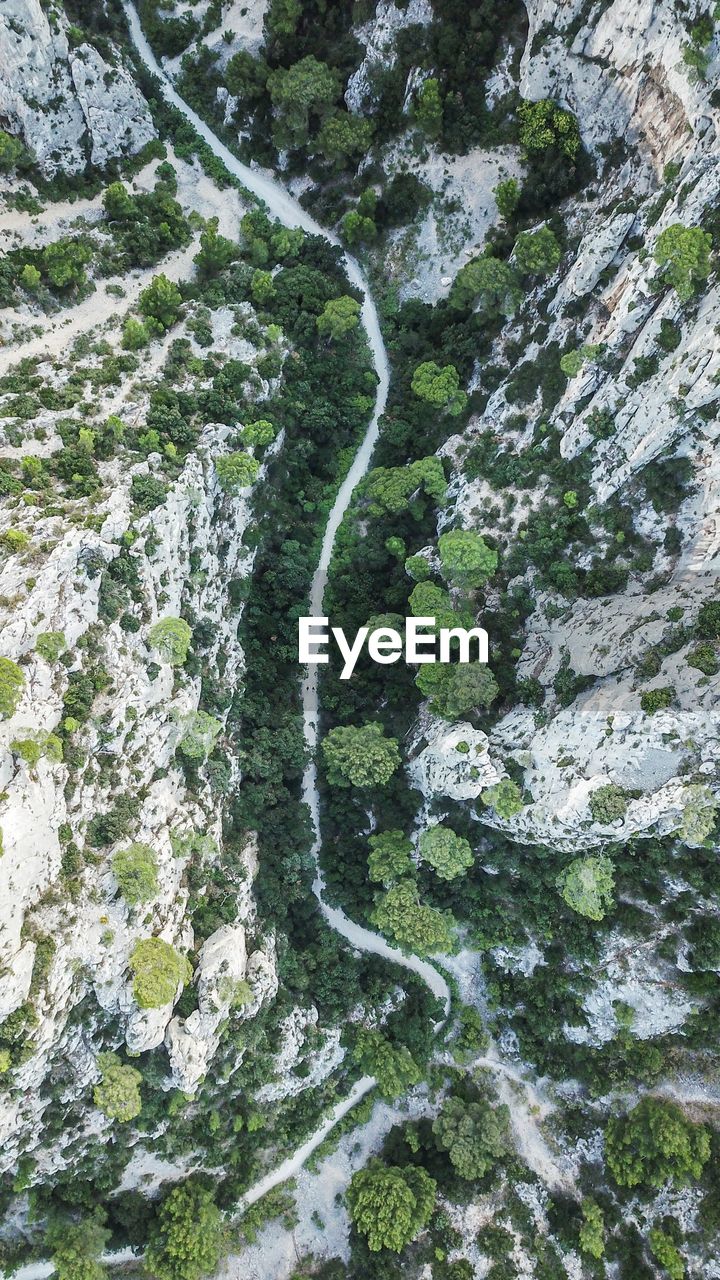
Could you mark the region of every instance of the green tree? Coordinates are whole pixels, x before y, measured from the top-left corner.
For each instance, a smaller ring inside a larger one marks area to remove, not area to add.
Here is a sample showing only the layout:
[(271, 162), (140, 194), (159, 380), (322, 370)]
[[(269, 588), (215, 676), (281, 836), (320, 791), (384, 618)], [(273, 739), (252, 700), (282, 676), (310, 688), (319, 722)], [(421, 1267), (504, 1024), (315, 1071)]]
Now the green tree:
[(158, 878), (158, 862), (154, 850), (147, 844), (137, 842), (115, 853), (112, 860), (112, 869), (121, 894), (128, 905), (133, 906), (151, 901), (157, 894), (159, 885)]
[(321, 335), (329, 337), (332, 341), (337, 341), (358, 327), (360, 312), (360, 304), (352, 297), (345, 295), (330, 300), (326, 303), (322, 313), (317, 317), (316, 324)]
[(593, 821), (603, 825), (608, 825), (615, 821), (625, 817), (628, 805), (626, 794), (623, 788), (615, 784), (605, 784), (591, 792), (588, 802)]
[(379, 1091), (382, 1097), (389, 1101), (396, 1099), (413, 1086), (419, 1084), (422, 1079), (422, 1073), (406, 1046), (393, 1044), (379, 1030), (362, 1028), (358, 1032), (353, 1052), (354, 1060), (358, 1062), (363, 1072), (376, 1078)]
[(425, 361), (416, 368), (412, 378), (412, 390), (417, 397), (439, 409), (443, 409), (451, 416), (458, 416), (464, 409), (467, 402), (467, 395), (460, 387), (459, 375), (455, 366), (449, 364), (441, 367), (434, 361)]
[(435, 77), (428, 77), (422, 84), (416, 96), (413, 108), (413, 117), (426, 136), (432, 139), (437, 139), (442, 131), (443, 119), (443, 103), (440, 91), (440, 83)]
[(605, 1134), (606, 1163), (619, 1186), (630, 1187), (641, 1185), (658, 1188), (671, 1181), (680, 1187), (700, 1177), (710, 1154), (710, 1137), (706, 1128), (687, 1119), (675, 1103), (646, 1096), (627, 1115), (610, 1117)]
[(34, 292), (39, 288), (42, 278), (41, 273), (34, 265), (27, 263), (22, 267), (19, 277), (21, 285), (30, 292)]
[(658, 1228), (653, 1228), (649, 1233), (648, 1240), (652, 1254), (661, 1267), (668, 1273), (672, 1280), (684, 1280), (685, 1272), (684, 1260), (673, 1240), (667, 1233)]
[(90, 245), (80, 240), (75, 240), (66, 237), (46, 245), (42, 252), (42, 262), (44, 271), (52, 285), (60, 289), (66, 289), (84, 284), (86, 279), (85, 268), (92, 258), (92, 250)]
[(420, 666), (415, 681), (422, 694), (430, 699), (430, 711), (449, 720), (457, 720), (469, 713), (487, 709), (496, 698), (499, 690), (493, 674), (486, 665), (477, 663), (446, 665), (437, 663)]
[(172, 946), (160, 938), (153, 937), (136, 941), (130, 956), (129, 964), (133, 977), (133, 996), (141, 1009), (160, 1008), (173, 1002), (179, 987), (184, 986), (191, 979), (192, 971), (189, 961)]
[(189, 713), (181, 719), (181, 735), (178, 748), (188, 759), (199, 762), (207, 758), (213, 748), (214, 744), (222, 729), (222, 725), (220, 721), (205, 711), (199, 710)]
[(455, 921), (451, 914), (420, 903), (416, 886), (411, 880), (401, 880), (380, 897), (373, 913), (372, 920), (381, 931), (392, 938), (401, 946), (420, 955), (451, 951), (453, 944), (453, 932)]
[(440, 823), (425, 830), (419, 837), (419, 851), (421, 856), (434, 870), (440, 879), (452, 880), (465, 873), (473, 865), (473, 855), (469, 842), (455, 833), (452, 829)]
[(451, 1096), (444, 1103), (432, 1126), (438, 1147), (446, 1152), (457, 1173), (464, 1179), (473, 1180), (481, 1178), (493, 1167), (496, 1161), (510, 1152), (509, 1125), (509, 1109), (504, 1105), (494, 1108), (485, 1100), (470, 1102)]
[(614, 876), (613, 864), (607, 857), (600, 855), (575, 859), (557, 876), (556, 885), (568, 906), (579, 914), (596, 921), (602, 920), (606, 912), (613, 904)]
[(219, 223), (218, 218), (212, 218), (207, 223), (200, 235), (200, 249), (194, 260), (201, 277), (206, 279), (215, 276), (238, 257), (238, 248), (231, 240), (219, 234), (218, 227)]
[(225, 1233), (220, 1212), (215, 1203), (213, 1191), (191, 1179), (181, 1185), (173, 1188), (162, 1203), (157, 1215), (157, 1224), (149, 1241), (145, 1257), (145, 1269), (156, 1280), (197, 1280), (216, 1271), (225, 1243)]
[(367, 154), (371, 144), (374, 128), (372, 120), (368, 118), (349, 114), (348, 112), (337, 112), (325, 119), (317, 137), (317, 147), (329, 162), (338, 167), (342, 167), (349, 158), (355, 159)]
[(24, 151), (24, 147), (20, 140), (7, 133), (5, 130), (0, 129), (0, 172), (6, 173), (15, 168), (16, 165), (22, 156)]
[(126, 187), (120, 180), (109, 185), (103, 193), (103, 207), (107, 218), (113, 221), (125, 222), (137, 216), (138, 208), (135, 200)]
[(435, 583), (425, 580), (417, 583), (410, 594), (408, 604), (413, 617), (435, 617), (435, 629), (450, 628), (456, 625), (463, 625), (467, 619), (463, 616), (463, 624), (455, 612), (448, 592)]
[(397, 741), (393, 738), (385, 738), (382, 724), (374, 722), (358, 727), (350, 725), (334, 727), (323, 739), (322, 749), (326, 765), (328, 781), (331, 785), (344, 787), (349, 786), (368, 787), (385, 786), (401, 762)]
[(225, 69), (225, 84), (230, 94), (240, 99), (242, 104), (256, 102), (262, 95), (266, 85), (269, 70), (263, 59), (254, 57), (245, 50), (240, 50), (229, 59)]
[(273, 0), (265, 21), (268, 29), (273, 36), (291, 36), (295, 33), (299, 19), (302, 13), (302, 5), (300, 0)]
[(470, 530), (457, 529), (440, 535), (438, 542), (439, 551), (445, 577), (457, 586), (465, 588), (481, 588), (497, 568), (498, 558), (497, 552), (488, 546), (480, 535)]
[(218, 457), (215, 461), (215, 469), (218, 481), (223, 492), (233, 494), (253, 484), (257, 477), (260, 466), (259, 461), (246, 452), (239, 451)]
[(9, 744), (12, 752), (24, 760), (31, 770), (35, 769), (40, 759), (45, 757), (55, 764), (63, 760), (63, 747), (62, 740), (53, 733), (43, 730), (29, 728), (19, 729)]
[(25, 685), (25, 677), (20, 667), (13, 660), (0, 656), (0, 718), (9, 719), (15, 712)]
[(138, 350), (147, 345), (150, 336), (144, 324), (135, 317), (129, 316), (124, 323), (122, 335), (122, 347), (126, 350), (133, 351)]
[(273, 423), (264, 419), (246, 423), (242, 428), (241, 435), (243, 443), (249, 447), (265, 448), (275, 440), (276, 432)]
[(35, 645), (36, 652), (50, 665), (54, 664), (67, 647), (64, 633), (60, 631), (52, 631), (37, 634)]
[(272, 273), (258, 268), (253, 273), (250, 285), (251, 294), (254, 302), (261, 307), (267, 306), (276, 296), (277, 292)]
[(520, 123), (520, 144), (528, 153), (541, 152), (553, 148), (571, 160), (576, 159), (581, 143), (577, 119), (569, 112), (548, 99), (535, 102), (522, 102), (517, 110)]
[(142, 1081), (141, 1073), (129, 1065), (124, 1065), (114, 1053), (105, 1053), (98, 1056), (98, 1065), (102, 1077), (100, 1083), (95, 1086), (93, 1096), (95, 1104), (108, 1118), (123, 1123), (127, 1123), (139, 1114), (142, 1106), (139, 1087)]
[(312, 55), (308, 55), (287, 69), (282, 66), (269, 73), (267, 85), (273, 105), (276, 109), (277, 117), (273, 127), (273, 135), (277, 146), (281, 148), (297, 148), (306, 144), (309, 136), (310, 114), (323, 118), (330, 110), (338, 95), (339, 87), (336, 75), (330, 68)]
[(560, 263), (562, 251), (555, 235), (549, 227), (544, 226), (535, 231), (523, 231), (518, 235), (513, 252), (513, 259), (521, 274), (546, 276), (552, 273)]
[(520, 200), (521, 190), (519, 183), (515, 178), (509, 178), (500, 182), (493, 190), (499, 214), (506, 221), (512, 217)]
[(515, 270), (505, 261), (488, 254), (473, 260), (460, 269), (453, 283), (449, 297), (450, 306), (460, 309), (470, 308), (478, 304), (481, 311), (491, 318), (501, 315), (507, 317), (514, 316), (522, 296)]
[(683, 814), (679, 832), (681, 840), (685, 843), (696, 845), (701, 844), (710, 836), (714, 829), (717, 809), (713, 794), (708, 786), (701, 784), (692, 784), (685, 789)]
[(110, 1231), (105, 1228), (106, 1214), (102, 1209), (96, 1209), (92, 1215), (76, 1223), (57, 1218), (51, 1222), (46, 1232), (45, 1243), (51, 1253), (51, 1260), (55, 1269), (54, 1280), (106, 1280), (108, 1272), (99, 1259), (110, 1237)]
[(142, 315), (155, 321), (163, 330), (167, 330), (177, 321), (182, 303), (182, 297), (177, 286), (162, 273), (153, 278), (148, 286), (141, 292), (139, 300), (139, 308)]
[(688, 301), (710, 274), (711, 262), (712, 236), (700, 227), (686, 227), (679, 223), (674, 223), (657, 236), (654, 252), (655, 261), (662, 267), (661, 280), (673, 287), (681, 301)]
[(364, 483), (363, 489), (370, 502), (369, 510), (371, 515), (397, 514), (407, 509), (414, 497), (422, 491), (439, 504), (445, 499), (447, 484), (441, 460), (435, 456), (417, 460), (409, 465), (390, 468), (380, 467), (372, 469)]
[(370, 850), (368, 865), (370, 879), (388, 886), (396, 880), (413, 872), (413, 864), (411, 859), (412, 843), (401, 830), (394, 829), (370, 836), (368, 840)]
[(374, 239), (377, 234), (377, 228), (375, 223), (371, 218), (364, 216), (357, 210), (352, 210), (345, 214), (341, 221), (341, 233), (344, 240), (351, 248), (360, 244)]
[(347, 1198), (350, 1215), (356, 1229), (365, 1236), (371, 1253), (386, 1249), (399, 1253), (427, 1224), (435, 1204), (436, 1183), (421, 1166), (389, 1167), (376, 1160), (371, 1160), (366, 1166), (353, 1175), (347, 1193)]
[(579, 1243), (580, 1251), (596, 1259), (601, 1258), (605, 1252), (604, 1233), (605, 1226), (603, 1212), (597, 1203), (590, 1198), (583, 1200), (581, 1207), (583, 1219), (579, 1232)]
[(521, 790), (515, 782), (509, 778), (504, 778), (492, 786), (482, 791), (480, 797), (483, 803), (491, 807), (500, 818), (508, 820), (517, 814), (524, 806)]
[(586, 361), (596, 359), (601, 350), (601, 344), (585, 344), (574, 350), (567, 352), (560, 358), (560, 366), (563, 373), (570, 378), (575, 377), (580, 371)]
[(157, 651), (163, 660), (173, 666), (179, 666), (184, 664), (187, 658), (190, 644), (192, 639), (192, 630), (185, 620), (174, 617), (167, 617), (160, 620), (151, 627), (148, 636), (149, 645)]

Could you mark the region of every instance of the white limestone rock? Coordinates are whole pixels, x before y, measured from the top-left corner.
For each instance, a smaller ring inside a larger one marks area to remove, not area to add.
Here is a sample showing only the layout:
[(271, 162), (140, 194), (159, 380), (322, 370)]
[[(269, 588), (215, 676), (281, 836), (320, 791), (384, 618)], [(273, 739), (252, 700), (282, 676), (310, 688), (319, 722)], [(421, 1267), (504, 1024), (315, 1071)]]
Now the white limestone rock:
[(89, 43), (70, 48), (65, 17), (58, 8), (46, 13), (39, 0), (5, 0), (0, 13), (0, 116), (12, 133), (18, 134), (35, 157), (43, 173), (49, 177), (59, 172), (76, 173), (83, 171), (88, 160), (101, 166), (120, 154), (134, 154), (156, 134), (147, 104), (117, 55), (114, 65), (107, 63)]
[(428, 744), (409, 764), (408, 772), (412, 782), (427, 796), (441, 795), (456, 800), (468, 800), (477, 798), (482, 790), (500, 780), (504, 771), (490, 759), (487, 735), (464, 721), (450, 727), (446, 721), (434, 721), (426, 733)]

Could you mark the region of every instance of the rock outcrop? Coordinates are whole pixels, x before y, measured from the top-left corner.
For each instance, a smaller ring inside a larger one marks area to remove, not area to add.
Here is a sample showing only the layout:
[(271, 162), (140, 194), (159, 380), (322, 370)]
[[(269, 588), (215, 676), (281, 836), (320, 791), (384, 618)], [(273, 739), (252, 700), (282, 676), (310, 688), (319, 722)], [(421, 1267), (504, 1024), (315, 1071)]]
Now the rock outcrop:
[(112, 60), (106, 60), (94, 46), (86, 42), (74, 43), (74, 32), (57, 8), (46, 12), (38, 0), (6, 0), (0, 13), (0, 124), (21, 138), (47, 177), (59, 172), (70, 174), (82, 172), (88, 162), (101, 168), (117, 156), (134, 154), (156, 135), (147, 103), (123, 64), (119, 50), (111, 46)]

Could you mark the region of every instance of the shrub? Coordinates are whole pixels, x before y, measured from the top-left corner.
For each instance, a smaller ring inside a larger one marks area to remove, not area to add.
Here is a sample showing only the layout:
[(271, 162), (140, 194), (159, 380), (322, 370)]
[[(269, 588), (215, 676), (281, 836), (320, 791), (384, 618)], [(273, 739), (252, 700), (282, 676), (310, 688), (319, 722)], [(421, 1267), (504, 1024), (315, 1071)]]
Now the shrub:
[(29, 535), (25, 532), (18, 529), (10, 528), (1, 535), (0, 540), (5, 548), (13, 554), (25, 549), (29, 545), (30, 541)]
[(696, 625), (697, 635), (703, 639), (712, 641), (720, 639), (720, 601), (707, 601), (700, 608)]
[(25, 683), (25, 677), (19, 666), (14, 661), (0, 656), (0, 718), (7, 719), (14, 714), (21, 696)]
[(624, 817), (627, 811), (627, 800), (625, 792), (621, 787), (615, 784), (606, 784), (594, 790), (589, 797), (589, 807), (594, 822), (606, 825)]
[(465, 873), (473, 863), (473, 855), (469, 842), (444, 825), (438, 824), (424, 831), (419, 838), (419, 851), (422, 858), (431, 865), (440, 879), (451, 880)]
[(213, 747), (214, 743), (222, 729), (221, 722), (208, 713), (200, 710), (188, 714), (181, 722), (182, 727), (181, 736), (178, 749), (190, 760), (199, 761), (206, 759)]
[(706, 676), (711, 676), (716, 674), (720, 668), (715, 647), (709, 643), (705, 643), (700, 645), (687, 655), (687, 663), (689, 666), (699, 670)]
[(421, 1166), (387, 1167), (377, 1160), (373, 1160), (353, 1175), (347, 1193), (350, 1216), (357, 1230), (366, 1237), (370, 1253), (388, 1250), (398, 1253), (413, 1239), (429, 1220), (435, 1203), (436, 1183)]
[(480, 797), (483, 803), (493, 808), (498, 817), (507, 820), (511, 818), (524, 807), (521, 790), (515, 782), (510, 779), (506, 778), (481, 792)]
[(670, 1236), (659, 1228), (653, 1228), (649, 1233), (648, 1240), (652, 1253), (657, 1261), (670, 1277), (670, 1280), (684, 1280), (685, 1274), (685, 1265), (681, 1254)]
[(153, 476), (140, 474), (132, 476), (131, 487), (131, 498), (137, 513), (141, 516), (147, 514), (163, 503), (167, 495), (167, 486)]
[(165, 617), (152, 626), (148, 634), (149, 645), (158, 652), (163, 660), (174, 666), (183, 665), (187, 659), (189, 647), (192, 639), (192, 631), (189, 625), (183, 619), (172, 617)]
[(143, 843), (133, 843), (128, 848), (116, 852), (112, 860), (112, 869), (122, 896), (130, 906), (150, 901), (156, 896), (158, 889), (158, 866), (156, 854), (151, 847)]
[(62, 741), (53, 733), (41, 730), (27, 729), (20, 729), (10, 743), (11, 750), (28, 764), (29, 768), (34, 770), (42, 757), (47, 757), (52, 763), (59, 763), (63, 757), (63, 750)]
[(665, 686), (665, 687), (649, 690), (642, 693), (640, 700), (641, 709), (648, 715), (652, 715), (659, 711), (667, 708), (672, 702), (677, 693), (673, 686)]
[(190, 979), (192, 972), (189, 961), (164, 940), (154, 937), (136, 942), (130, 957), (130, 968), (133, 975), (133, 996), (141, 1009), (160, 1008), (173, 1002), (178, 988), (185, 985)]
[(393, 738), (385, 738), (382, 725), (375, 722), (360, 727), (352, 726), (336, 726), (327, 734), (322, 743), (328, 780), (332, 785), (346, 787), (351, 785), (360, 787), (381, 786), (386, 784), (401, 762), (397, 741)]
[(649, 1097), (640, 1102), (626, 1115), (609, 1119), (605, 1135), (606, 1162), (614, 1179), (621, 1186), (631, 1188), (640, 1185), (658, 1188), (671, 1181), (680, 1187), (700, 1177), (710, 1154), (710, 1138), (706, 1127), (687, 1120), (680, 1108), (671, 1102)]
[(98, 1065), (102, 1074), (101, 1082), (95, 1086), (93, 1096), (95, 1104), (108, 1118), (126, 1123), (135, 1118), (141, 1111), (141, 1101), (139, 1089), (142, 1079), (140, 1072), (128, 1065), (123, 1065), (115, 1054), (108, 1053), (98, 1056)]
[(612, 863), (606, 856), (590, 856), (576, 859), (563, 870), (556, 880), (556, 885), (568, 906), (579, 914), (593, 920), (599, 921), (603, 919), (606, 911), (613, 903), (614, 876)]
[(711, 262), (712, 236), (698, 227), (685, 228), (681, 223), (675, 223), (664, 230), (657, 238), (654, 253), (655, 260), (663, 269), (661, 273), (662, 281), (672, 285), (681, 301), (688, 301), (710, 274)]
[(458, 529), (439, 535), (438, 546), (445, 576), (456, 585), (465, 588), (480, 588), (497, 569), (498, 557), (497, 552), (486, 544), (483, 538), (473, 531)]
[(37, 634), (35, 645), (36, 652), (49, 664), (54, 664), (66, 648), (66, 641), (63, 631), (53, 631)]
[(252, 485), (257, 477), (260, 465), (257, 459), (244, 452), (235, 452), (219, 457), (214, 464), (219, 485), (224, 492), (233, 494)]
[(139, 307), (141, 314), (155, 321), (163, 330), (167, 330), (177, 321), (182, 303), (182, 296), (177, 286), (163, 274), (154, 277), (149, 285), (141, 292), (139, 300)]

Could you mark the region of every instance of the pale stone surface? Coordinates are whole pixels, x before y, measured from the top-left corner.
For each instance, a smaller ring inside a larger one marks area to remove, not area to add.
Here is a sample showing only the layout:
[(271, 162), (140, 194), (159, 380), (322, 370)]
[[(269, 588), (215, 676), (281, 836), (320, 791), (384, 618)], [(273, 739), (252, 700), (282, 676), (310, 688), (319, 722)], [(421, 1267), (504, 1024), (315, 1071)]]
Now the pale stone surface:
[(46, 176), (59, 172), (75, 173), (83, 170), (88, 159), (100, 167), (116, 156), (135, 153), (156, 134), (148, 108), (128, 71), (121, 65), (119, 52), (115, 64), (109, 65), (89, 43), (70, 48), (65, 18), (58, 9), (47, 15), (38, 0), (5, 0), (0, 17), (0, 115), (33, 153)]

